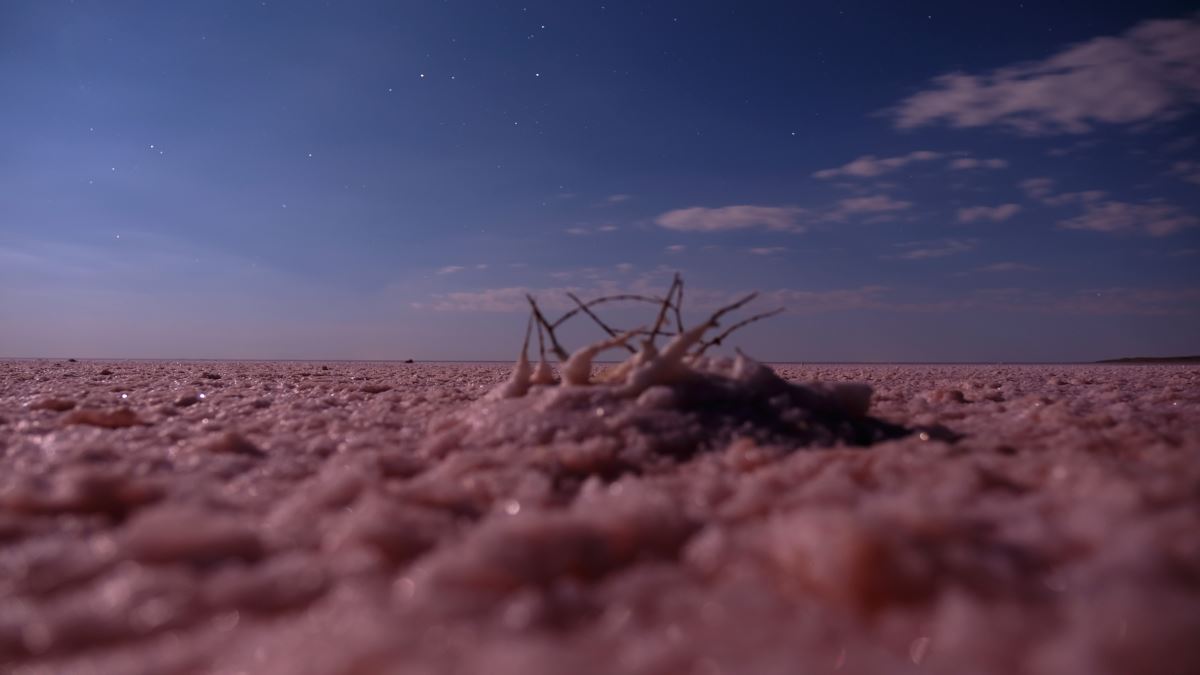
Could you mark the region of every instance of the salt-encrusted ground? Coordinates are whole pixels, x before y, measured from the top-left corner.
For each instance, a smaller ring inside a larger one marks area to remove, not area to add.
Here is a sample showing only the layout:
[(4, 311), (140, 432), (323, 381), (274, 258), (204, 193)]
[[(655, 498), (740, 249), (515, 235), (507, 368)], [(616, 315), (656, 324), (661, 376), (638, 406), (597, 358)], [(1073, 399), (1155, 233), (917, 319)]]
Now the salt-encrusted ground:
[(944, 427), (963, 436), (953, 444), (921, 433), (863, 448), (794, 450), (735, 440), (710, 451), (624, 454), (616, 435), (597, 440), (539, 431), (524, 445), (461, 429), (468, 406), (508, 375), (509, 365), (306, 363), (173, 363), (0, 361), (0, 672), (31, 673), (827, 673), (1200, 673), (1200, 366), (781, 366), (776, 370), (793, 380), (866, 381), (876, 388), (872, 413), (904, 426)]

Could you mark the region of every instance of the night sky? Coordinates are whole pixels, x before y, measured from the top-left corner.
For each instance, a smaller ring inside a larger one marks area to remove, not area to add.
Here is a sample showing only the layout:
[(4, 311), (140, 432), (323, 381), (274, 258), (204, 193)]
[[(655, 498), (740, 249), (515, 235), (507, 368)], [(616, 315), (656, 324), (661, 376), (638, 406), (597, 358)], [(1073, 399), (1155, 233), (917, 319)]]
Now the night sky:
[[(621, 291), (662, 292), (676, 269), (687, 279), (686, 317), (697, 318), (744, 291), (761, 290), (758, 309), (789, 308), (785, 315), (749, 327), (736, 342), (760, 359), (800, 361), (1053, 361), (1200, 353), (1200, 19), (1195, 2), (624, 2), (432, 0), (377, 2), (5, 0), (0, 15), (0, 357), (497, 359), (514, 357), (525, 327), (526, 290), (557, 311), (567, 289), (584, 296)], [(611, 320), (627, 328), (646, 318), (618, 311)], [(572, 343), (592, 335), (580, 324)]]

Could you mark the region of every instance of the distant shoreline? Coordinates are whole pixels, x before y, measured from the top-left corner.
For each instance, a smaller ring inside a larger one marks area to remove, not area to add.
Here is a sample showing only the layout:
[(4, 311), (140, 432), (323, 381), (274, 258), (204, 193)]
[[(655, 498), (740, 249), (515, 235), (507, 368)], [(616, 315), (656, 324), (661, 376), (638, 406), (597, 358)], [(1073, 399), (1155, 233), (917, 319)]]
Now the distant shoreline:
[(1200, 355), (1195, 355), (1191, 356), (1161, 357), (1127, 357), (1097, 361), (1096, 363), (1103, 364), (1200, 364)]

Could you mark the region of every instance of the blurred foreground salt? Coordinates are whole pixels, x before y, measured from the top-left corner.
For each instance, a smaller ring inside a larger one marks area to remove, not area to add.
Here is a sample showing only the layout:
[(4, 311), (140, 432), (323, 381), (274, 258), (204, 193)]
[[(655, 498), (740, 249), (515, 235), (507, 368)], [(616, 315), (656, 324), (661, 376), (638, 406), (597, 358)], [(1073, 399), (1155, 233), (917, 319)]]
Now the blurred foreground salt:
[(560, 394), (531, 417), (520, 400), (484, 405), (476, 402), (509, 374), (507, 364), (82, 363), (0, 362), (0, 671), (20, 673), (884, 673), (1200, 673), (1200, 367), (1181, 366), (780, 366), (777, 372), (796, 381), (867, 382), (876, 389), (871, 414), (910, 429), (946, 427), (964, 436), (953, 444), (925, 432), (860, 448), (816, 426), (803, 442), (761, 424), (736, 425), (759, 410), (680, 416), (672, 391), (647, 392), (639, 410), (618, 410), (593, 392)]

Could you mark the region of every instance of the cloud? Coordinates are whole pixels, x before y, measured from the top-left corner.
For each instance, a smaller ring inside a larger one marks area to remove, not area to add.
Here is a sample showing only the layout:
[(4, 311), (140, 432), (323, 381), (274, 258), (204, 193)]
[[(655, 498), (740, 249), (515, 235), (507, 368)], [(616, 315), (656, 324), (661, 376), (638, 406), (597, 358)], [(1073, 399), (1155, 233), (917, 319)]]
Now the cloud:
[(912, 206), (911, 202), (895, 199), (886, 195), (875, 195), (871, 196), (849, 198), (840, 200), (834, 208), (823, 217), (828, 220), (843, 220), (853, 215), (886, 213), (908, 209)]
[(1095, 139), (1084, 139), (1082, 140), (1077, 140), (1067, 145), (1053, 148), (1047, 150), (1046, 155), (1054, 157), (1062, 157), (1081, 152), (1094, 148), (1100, 145), (1100, 141)]
[(456, 273), (465, 269), (465, 267), (457, 265), (448, 265), (437, 270), (436, 274), (443, 275), (451, 274)]
[(1027, 196), (1036, 199), (1040, 199), (1052, 194), (1055, 184), (1055, 180), (1047, 177), (1037, 177), (1021, 181), (1018, 185)]
[(958, 209), (957, 217), (959, 223), (969, 223), (986, 220), (993, 222), (1001, 222), (1010, 218), (1020, 211), (1021, 207), (1013, 202), (995, 206), (977, 206)]
[(762, 294), (765, 304), (782, 306), (792, 313), (810, 313), (859, 309), (885, 308), (884, 295), (890, 290), (886, 287), (873, 285), (850, 289), (834, 289), (817, 291), (797, 289), (778, 289)]
[(1152, 236), (1167, 236), (1183, 229), (1200, 225), (1200, 219), (1172, 205), (1161, 202), (1133, 203), (1114, 201), (1088, 203), (1084, 205), (1084, 211), (1081, 215), (1058, 223), (1061, 228), (1113, 233), (1139, 231)]
[(525, 295), (531, 290), (524, 287), (506, 287), (475, 291), (463, 291), (435, 295), (431, 302), (421, 304), (425, 307), (440, 311), (468, 311), (499, 312), (528, 311), (529, 305)]
[(804, 214), (806, 210), (796, 207), (773, 207), (746, 205), (737, 205), (715, 208), (696, 207), (673, 210), (659, 216), (655, 222), (664, 228), (679, 231), (711, 232), (763, 227), (769, 230), (800, 232), (804, 229), (798, 222), (799, 217)]
[(1045, 204), (1052, 206), (1059, 206), (1082, 203), (1084, 204), (1096, 202), (1103, 199), (1106, 195), (1105, 191), (1095, 190), (1082, 191), (1056, 194), (1045, 196), (1041, 201)]
[(670, 211), (659, 216), (655, 222), (662, 227), (676, 231), (715, 232), (755, 228), (796, 233), (805, 232), (807, 228), (803, 220), (816, 223), (843, 222), (853, 217), (872, 216), (874, 221), (887, 219), (888, 214), (912, 208), (911, 202), (896, 199), (886, 195), (872, 195), (842, 199), (833, 205), (813, 210), (796, 207), (778, 207), (743, 205), (714, 208), (694, 207)]
[(766, 256), (773, 255), (785, 252), (789, 249), (778, 246), (773, 247), (756, 247), (747, 249), (748, 252), (755, 255)]
[(1104, 198), (1107, 193), (1097, 190), (1092, 190), (1055, 194), (1055, 187), (1056, 183), (1053, 179), (1045, 177), (1039, 177), (1021, 181), (1018, 185), (1028, 197), (1050, 206), (1061, 206), (1071, 204), (1096, 202)]
[(1082, 213), (1072, 218), (1059, 222), (1059, 228), (1113, 233), (1128, 232), (1140, 232), (1154, 236), (1166, 236), (1184, 229), (1200, 225), (1200, 218), (1173, 205), (1160, 201), (1137, 203), (1106, 200), (1107, 193), (1099, 190), (1089, 190), (1055, 194), (1054, 181), (1049, 178), (1034, 178), (1022, 181), (1019, 185), (1027, 195), (1046, 205), (1056, 207), (1076, 205), (1082, 206)]
[(826, 179), (844, 176), (861, 178), (866, 177), (873, 177), (896, 170), (914, 162), (937, 160), (945, 155), (931, 151), (915, 151), (906, 155), (884, 158), (879, 158), (873, 155), (865, 155), (837, 168), (826, 169), (815, 172), (813, 176), (817, 178)]
[(935, 241), (907, 242), (897, 246), (909, 249), (898, 254), (882, 257), (886, 259), (909, 260), (924, 260), (944, 257), (963, 253), (973, 250), (977, 244), (976, 240), (962, 239), (944, 239)]
[(1008, 163), (1006, 160), (997, 158), (987, 159), (979, 159), (968, 157), (953, 159), (949, 165), (949, 169), (956, 170), (987, 169), (1002, 169), (1007, 167)]
[(665, 248), (665, 251), (672, 254), (685, 252), (686, 248), (686, 245), (678, 244), (670, 245)]
[(618, 272), (625, 273), (629, 273), (634, 269), (634, 265), (630, 263), (618, 263), (615, 267)]
[[(817, 313), (850, 310), (871, 310), (912, 313), (937, 313), (971, 311), (1056, 314), (1156, 316), (1200, 314), (1200, 287), (1142, 288), (1118, 287), (1069, 290), (1039, 290), (1020, 288), (995, 288), (958, 292), (948, 289), (951, 294), (928, 296), (877, 285), (855, 288), (816, 290), (789, 288), (779, 288), (763, 292), (757, 305), (767, 308), (783, 306), (790, 313)], [(435, 294), (426, 302), (415, 303), (417, 309), (458, 312), (528, 312), (527, 294), (534, 295), (543, 311), (563, 312), (575, 308), (566, 294), (570, 292), (584, 299), (624, 293), (659, 296), (670, 282), (666, 275), (644, 276), (619, 284), (610, 280), (597, 280), (588, 286), (563, 286), (547, 288), (516, 286)], [(745, 295), (743, 290), (725, 289), (689, 288), (686, 305), (692, 309), (715, 309)], [(1037, 270), (1031, 266), (1013, 262), (1001, 262), (976, 269), (987, 272), (1016, 272)]]
[(628, 194), (614, 194), (607, 197), (606, 201), (610, 203), (619, 203), (627, 201), (632, 199), (632, 195)]
[(605, 224), (592, 228), (581, 226), (573, 226), (564, 230), (565, 233), (575, 236), (586, 236), (601, 233), (609, 233), (619, 230), (618, 226), (610, 224)]
[[(436, 294), (427, 302), (416, 303), (419, 309), (439, 311), (486, 312), (527, 312), (529, 307), (526, 294), (534, 295), (543, 310), (559, 312), (573, 309), (576, 305), (567, 297), (568, 292), (585, 299), (618, 294), (636, 294), (649, 297), (660, 296), (667, 286), (657, 283), (666, 280), (643, 277), (624, 285), (605, 280), (589, 287), (567, 286), (535, 289), (523, 286), (492, 288)], [(768, 309), (781, 306), (794, 313), (812, 313), (855, 309), (894, 308), (884, 300), (889, 288), (882, 286), (863, 286), (858, 288), (819, 290), (780, 288), (761, 293), (756, 304)], [(742, 290), (720, 290), (701, 288), (688, 288), (686, 307), (693, 309), (716, 309), (746, 295)]]
[(941, 122), (956, 128), (1001, 126), (1023, 134), (1086, 133), (1101, 124), (1153, 123), (1178, 117), (1200, 100), (1200, 20), (1191, 17), (1184, 19), (1144, 21), (1118, 37), (1099, 37), (1071, 46), (1045, 59), (1000, 68), (984, 74), (950, 73), (934, 78), (932, 87), (908, 97), (889, 112), (898, 128), (907, 129)]
[(1012, 272), (1029, 272), (1038, 271), (1038, 267), (1022, 263), (1017, 262), (1003, 261), (975, 268), (977, 272), (999, 273)]
[(1170, 172), (1173, 175), (1187, 182), (1200, 185), (1200, 162), (1184, 160), (1173, 163)]

